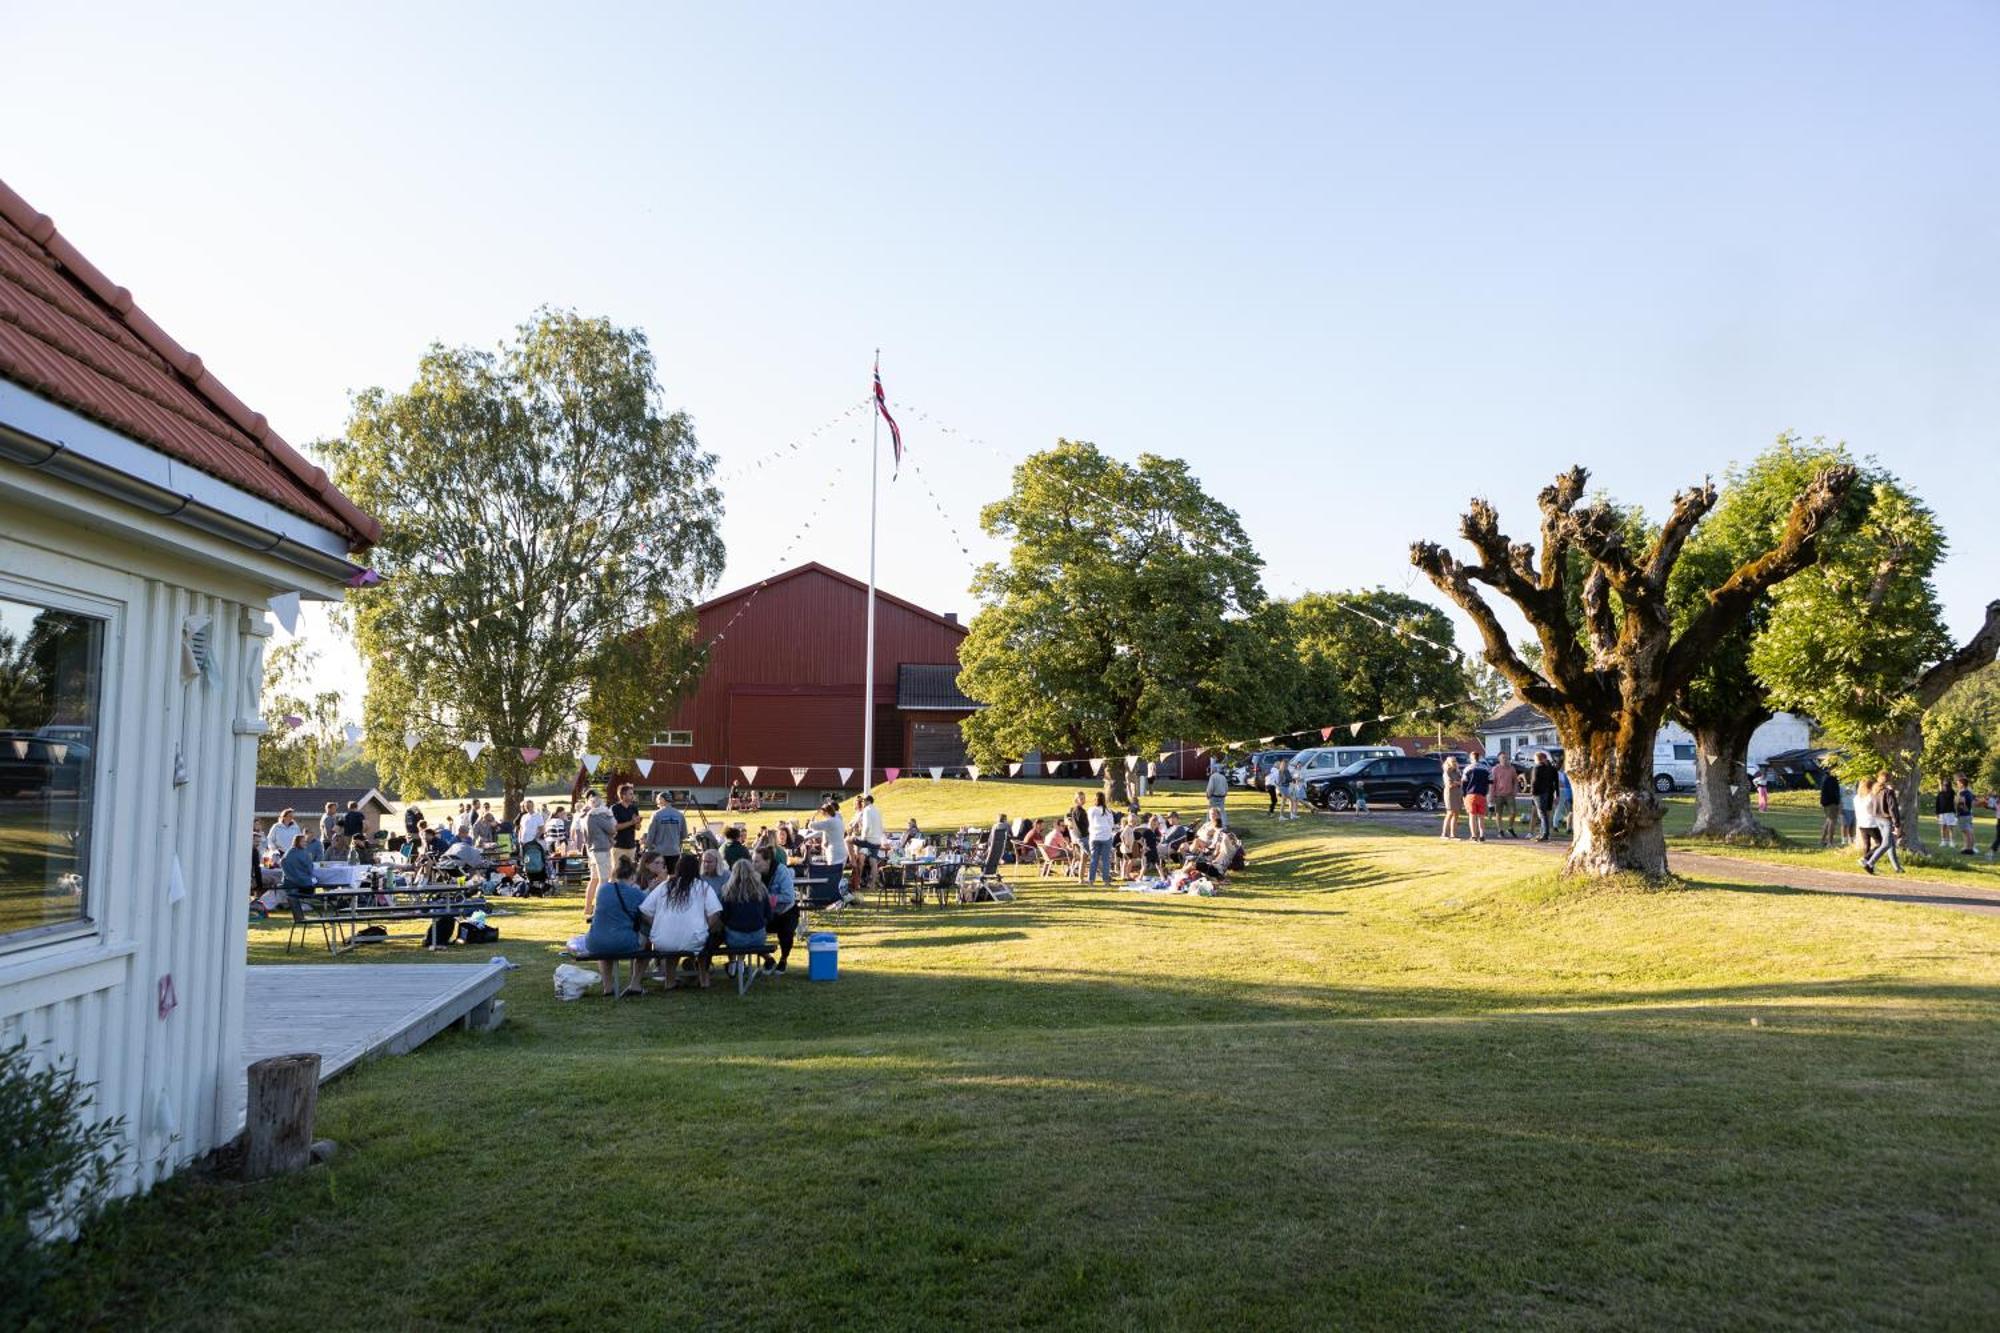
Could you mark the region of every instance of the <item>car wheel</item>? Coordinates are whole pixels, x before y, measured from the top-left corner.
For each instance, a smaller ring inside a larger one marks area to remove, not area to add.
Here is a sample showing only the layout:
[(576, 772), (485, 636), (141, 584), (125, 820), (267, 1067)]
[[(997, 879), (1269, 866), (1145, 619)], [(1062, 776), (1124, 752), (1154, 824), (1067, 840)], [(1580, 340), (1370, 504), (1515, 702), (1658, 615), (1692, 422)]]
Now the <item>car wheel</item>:
[(1337, 812), (1350, 809), (1352, 804), (1351, 796), (1347, 791), (1337, 789), (1327, 793), (1325, 800), (1326, 807)]
[(1669, 794), (1677, 790), (1675, 781), (1669, 774), (1656, 774), (1653, 780), (1654, 790), (1659, 794)]
[(1417, 792), (1414, 803), (1417, 809), (1428, 812), (1434, 811), (1438, 808), (1440, 794), (1435, 788), (1423, 787)]

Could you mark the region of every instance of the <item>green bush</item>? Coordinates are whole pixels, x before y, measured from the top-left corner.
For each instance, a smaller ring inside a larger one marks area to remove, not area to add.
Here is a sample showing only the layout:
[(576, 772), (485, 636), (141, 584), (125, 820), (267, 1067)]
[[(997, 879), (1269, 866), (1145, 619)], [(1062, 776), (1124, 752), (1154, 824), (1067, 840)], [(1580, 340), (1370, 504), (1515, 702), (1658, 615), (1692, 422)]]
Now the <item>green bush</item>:
[(107, 1196), (122, 1155), (123, 1118), (92, 1124), (87, 1112), (93, 1101), (90, 1087), (79, 1082), (72, 1070), (32, 1062), (24, 1039), (0, 1051), (0, 1329), (33, 1327), (49, 1314), (53, 1293), (75, 1258), (75, 1246), (68, 1236), (93, 1214)]

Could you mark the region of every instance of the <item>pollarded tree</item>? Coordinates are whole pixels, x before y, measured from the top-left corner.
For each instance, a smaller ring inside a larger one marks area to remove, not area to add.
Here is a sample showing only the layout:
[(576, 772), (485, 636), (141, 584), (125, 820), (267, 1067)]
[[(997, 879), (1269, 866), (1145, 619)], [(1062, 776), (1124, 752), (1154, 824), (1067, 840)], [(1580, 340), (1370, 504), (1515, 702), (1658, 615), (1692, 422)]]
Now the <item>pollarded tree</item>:
[[(366, 745), (383, 778), (407, 794), (428, 784), (461, 791), (484, 784), (490, 765), (502, 778), (510, 818), (533, 775), (568, 776), (585, 748), (613, 755), (640, 754), (699, 672), (692, 608), (722, 565), (713, 456), (700, 449), (687, 416), (667, 409), (644, 333), (566, 312), (543, 310), (497, 353), (434, 346), (421, 361), (415, 383), (399, 394), (372, 389), (356, 396), (345, 437), (326, 445), (338, 484), (384, 523), (372, 557), (384, 581), (347, 599), (355, 634), (367, 667)], [(455, 747), (460, 739), (490, 743), (474, 762)]]
[[(1753, 642), (1771, 620), (1774, 596), (1769, 590), (1754, 599), (1742, 620), (1714, 644), (1690, 680), (1669, 703), (1669, 715), (1693, 733), (1696, 753), (1695, 814), (1690, 834), (1735, 843), (1764, 843), (1775, 836), (1756, 819), (1746, 764), (1752, 735), (1775, 711), (1767, 687), (1749, 668)], [(1781, 541), (1795, 500), (1826, 468), (1853, 464), (1846, 450), (1785, 435), (1745, 468), (1728, 473), (1717, 504), (1694, 533), (1668, 580), (1668, 596), (1677, 628), (1683, 628), (1708, 605), (1708, 593), (1738, 567)], [(1839, 511), (1821, 532), (1818, 544), (1820, 569), (1839, 559), (1843, 541), (1854, 533), (1869, 493), (1866, 484), (1851, 487)]]
[(986, 706), (961, 725), (974, 760), (990, 767), (1036, 750), (1061, 752), (1077, 747), (1108, 760), (1103, 773), (1108, 799), (1123, 797), (1126, 755), (1149, 756), (1174, 740), (1210, 742), (1275, 726), (1277, 643), (1257, 626), (1267, 625), (1257, 557), (1236, 513), (1206, 494), (1183, 461), (1142, 454), (1134, 466), (1110, 458), (1090, 443), (1063, 441), (1017, 465), (1010, 494), (982, 510), (982, 527), (1011, 544), (1007, 564), (982, 567), (973, 588), (984, 604), (960, 649), (960, 688)]
[[(1855, 480), (1852, 468), (1827, 468), (1796, 498), (1780, 539), (1706, 590), (1707, 603), (1677, 631), (1666, 591), (1670, 577), (1696, 527), (1717, 502), (1712, 483), (1678, 493), (1667, 518), (1643, 550), (1628, 542), (1623, 517), (1603, 500), (1582, 504), (1588, 474), (1579, 466), (1540, 492), (1541, 545), (1513, 542), (1502, 532), (1491, 504), (1475, 499), (1461, 521), (1461, 532), (1479, 559), (1465, 564), (1434, 543), (1414, 544), (1411, 561), (1470, 616), (1483, 637), (1486, 660), (1508, 679), (1520, 699), (1550, 715), (1562, 737), (1573, 788), (1575, 833), (1567, 866), (1574, 873), (1602, 875), (1628, 871), (1661, 878), (1668, 872), (1661, 804), (1651, 785), (1655, 737), (1667, 705), (1767, 589), (1813, 563), (1818, 535)], [(1478, 586), (1489, 586), (1515, 604), (1537, 635), (1543, 652), (1539, 671), (1525, 663)], [(1574, 551), (1590, 564), (1575, 611), (1564, 587), (1564, 572)]]

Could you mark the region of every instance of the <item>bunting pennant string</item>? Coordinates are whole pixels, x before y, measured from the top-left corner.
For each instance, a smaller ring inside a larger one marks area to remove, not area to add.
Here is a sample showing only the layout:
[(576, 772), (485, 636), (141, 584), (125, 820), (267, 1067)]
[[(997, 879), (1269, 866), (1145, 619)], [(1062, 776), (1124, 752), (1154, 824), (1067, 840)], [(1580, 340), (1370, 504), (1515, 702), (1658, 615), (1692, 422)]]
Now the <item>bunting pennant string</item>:
[(267, 605), (287, 634), (296, 634), (301, 606), (301, 595), (297, 590), (274, 595), (267, 600)]
[(691, 763), (690, 767), (694, 774), (697, 784), (705, 781), (707, 775), (711, 770), (711, 765), (707, 763)]
[[(1334, 729), (1333, 727), (1329, 726), (1320, 728), (1320, 735), (1323, 742), (1329, 740)], [(1358, 723), (1353, 725), (1359, 726)]]
[(1018, 777), (1023, 767), (1021, 763), (1017, 762), (1010, 762), (1007, 766), (1007, 770), (1010, 777)]
[(539, 747), (524, 746), (519, 748), (518, 752), (524, 763), (533, 764), (541, 757), (543, 750)]
[(739, 766), (747, 782), (754, 785), (759, 768), (759, 766), (754, 766), (746, 765), (744, 766)]
[(792, 777), (795, 787), (802, 785), (803, 780), (809, 769), (801, 767), (793, 767), (789, 770)]
[(784, 461), (787, 455), (799, 454), (826, 433), (835, 429), (844, 421), (872, 405), (872, 398), (863, 398), (838, 413), (812, 430), (764, 454), (745, 461), (717, 475), (713, 484), (721, 487), (772, 464)]
[(1099, 757), (1088, 760), (1091, 771), (1094, 776), (1101, 775), (1105, 762), (1103, 758)]
[(967, 765), (967, 771), (969, 776), (972, 781), (977, 782), (980, 776), (981, 770), (978, 765)]
[(854, 771), (852, 767), (842, 767), (837, 770), (839, 774), (841, 786), (845, 786), (849, 782)]
[(886, 781), (893, 783), (899, 778), (902, 769), (894, 767), (888, 767), (883, 770), (885, 774)]
[(1361, 721), (1356, 721), (1350, 724), (1350, 734), (1354, 737), (1358, 737), (1364, 725)]
[(295, 730), (304, 725), (305, 720), (301, 715), (293, 714), (286, 714), (282, 719), (287, 728)]
[(933, 766), (929, 768), (929, 773), (932, 781), (937, 782), (941, 781), (944, 769), (940, 766)]
[(649, 778), (655, 761), (648, 758), (638, 758), (633, 761), (642, 780)]
[(487, 742), (483, 740), (465, 740), (460, 743), (460, 747), (465, 753), (469, 762), (476, 762), (480, 753), (486, 748)]
[(602, 760), (602, 756), (595, 753), (584, 753), (579, 757), (586, 771), (591, 775), (595, 774)]
[(421, 738), (414, 729), (407, 729), (403, 736), (406, 752), (413, 752), (420, 743)]

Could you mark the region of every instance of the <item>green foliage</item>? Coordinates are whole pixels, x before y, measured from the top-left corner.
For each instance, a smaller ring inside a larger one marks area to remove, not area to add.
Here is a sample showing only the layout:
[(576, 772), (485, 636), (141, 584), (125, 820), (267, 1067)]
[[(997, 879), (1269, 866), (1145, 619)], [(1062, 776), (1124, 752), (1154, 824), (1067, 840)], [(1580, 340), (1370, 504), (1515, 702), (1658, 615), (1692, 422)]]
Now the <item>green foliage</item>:
[[(1443, 611), (1406, 595), (1379, 589), (1346, 593), (1311, 593), (1272, 606), (1282, 618), (1284, 639), (1292, 654), (1286, 717), (1308, 724), (1394, 715), (1441, 705), (1460, 705), (1473, 694), (1473, 682), (1461, 656), (1452, 648), (1454, 628)], [(1360, 739), (1372, 739), (1396, 729), (1421, 729), (1430, 725), (1437, 714), (1366, 727)], [(1458, 723), (1468, 710), (1461, 705), (1443, 716), (1448, 726)]]
[(94, 1123), (87, 1121), (92, 1095), (70, 1069), (31, 1061), (24, 1038), (0, 1050), (0, 1327), (24, 1328), (54, 1314), (54, 1297), (78, 1256), (66, 1239), (44, 1244), (40, 1238), (88, 1220), (109, 1192), (122, 1151), (123, 1118)]
[[(307, 677), (316, 655), (299, 639), (271, 648), (265, 658), (260, 713), (271, 729), (259, 740), (257, 780), (260, 785), (305, 786), (329, 781), (343, 746), (339, 716), (340, 698), (337, 691), (309, 692)], [(283, 720), (288, 716), (300, 717), (302, 723), (294, 729)]]
[[(337, 483), (385, 524), (371, 559), (385, 581), (350, 595), (348, 614), (368, 671), (367, 750), (386, 783), (407, 798), (427, 787), (462, 791), (484, 786), (491, 768), (516, 795), (537, 779), (568, 775), (579, 752), (640, 753), (700, 674), (692, 608), (723, 565), (713, 456), (701, 450), (687, 416), (666, 409), (645, 335), (569, 312), (544, 310), (496, 352), (433, 345), (407, 391), (359, 393), (344, 437), (327, 445)], [(455, 743), (469, 738), (491, 743), (475, 765)], [(533, 766), (519, 758), (521, 745), (545, 751)], [(403, 745), (406, 729), (423, 738), (413, 752)]]
[(1924, 774), (1933, 781), (1964, 773), (1978, 792), (2000, 791), (2000, 667), (1989, 666), (1960, 681), (1923, 717)]
[(1912, 756), (1900, 752), (1896, 737), (1923, 712), (1913, 688), (1925, 667), (1953, 651), (1930, 576), (1945, 552), (1945, 537), (1932, 512), (1884, 468), (1867, 463), (1836, 520), (1838, 535), (1822, 544), (1820, 562), (1774, 589), (1768, 617), (1749, 650), (1749, 667), (1768, 687), (1775, 704), (1816, 718), (1829, 745), (1845, 751), (1845, 771), (1903, 770)]
[(1090, 443), (1063, 441), (1017, 466), (1010, 495), (981, 512), (986, 532), (1012, 541), (1007, 565), (983, 567), (973, 587), (984, 603), (960, 651), (961, 689), (987, 706), (962, 725), (975, 761), (993, 766), (1035, 749), (1148, 754), (1171, 740), (1212, 742), (1272, 727), (1282, 701), (1272, 677), (1279, 646), (1259, 582), (1261, 564), (1237, 515), (1206, 494), (1183, 462), (1144, 454), (1132, 465), (1108, 457)]

